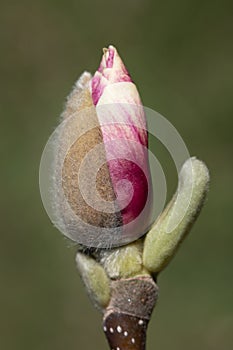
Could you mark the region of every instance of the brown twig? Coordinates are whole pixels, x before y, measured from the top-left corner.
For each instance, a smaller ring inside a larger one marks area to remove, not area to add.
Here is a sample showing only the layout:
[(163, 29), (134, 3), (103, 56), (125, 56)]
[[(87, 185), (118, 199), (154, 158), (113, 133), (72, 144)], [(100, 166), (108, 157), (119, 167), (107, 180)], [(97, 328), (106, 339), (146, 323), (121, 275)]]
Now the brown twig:
[(138, 276), (134, 278), (124, 279), (116, 281), (112, 281), (111, 286), (112, 294), (110, 302), (104, 313), (104, 317), (103, 328), (111, 350), (144, 350), (146, 345), (146, 336), (147, 326), (152, 312), (158, 297), (158, 287), (151, 277)]

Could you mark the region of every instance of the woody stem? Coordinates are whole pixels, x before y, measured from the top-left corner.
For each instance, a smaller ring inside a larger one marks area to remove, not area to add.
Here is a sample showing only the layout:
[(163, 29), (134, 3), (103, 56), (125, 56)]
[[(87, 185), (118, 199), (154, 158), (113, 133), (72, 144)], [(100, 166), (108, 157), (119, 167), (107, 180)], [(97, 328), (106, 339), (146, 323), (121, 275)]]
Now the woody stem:
[(111, 287), (112, 293), (111, 299), (109, 304), (105, 311), (103, 321), (103, 328), (111, 350), (145, 350), (146, 344), (146, 336), (147, 326), (152, 312), (158, 297), (158, 287), (151, 277), (147, 276), (139, 276), (133, 278), (123, 279), (116, 281), (112, 281)]

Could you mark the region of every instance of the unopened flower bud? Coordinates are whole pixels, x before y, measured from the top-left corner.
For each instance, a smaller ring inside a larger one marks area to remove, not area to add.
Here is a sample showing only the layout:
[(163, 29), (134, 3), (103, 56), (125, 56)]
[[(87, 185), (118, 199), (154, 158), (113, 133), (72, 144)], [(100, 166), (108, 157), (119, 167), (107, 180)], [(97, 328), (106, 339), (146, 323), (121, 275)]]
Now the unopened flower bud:
[(89, 73), (84, 73), (76, 84), (73, 91), (68, 98), (65, 110), (62, 115), (63, 123), (58, 127), (52, 142), (53, 152), (52, 189), (50, 197), (50, 211), (52, 211), (52, 220), (66, 236), (86, 246), (105, 247), (119, 246), (135, 240), (148, 231), (152, 222), (152, 192), (148, 159), (148, 135), (145, 114), (137, 89), (116, 50), (113, 46), (109, 46), (104, 52), (99, 68), (92, 78)]

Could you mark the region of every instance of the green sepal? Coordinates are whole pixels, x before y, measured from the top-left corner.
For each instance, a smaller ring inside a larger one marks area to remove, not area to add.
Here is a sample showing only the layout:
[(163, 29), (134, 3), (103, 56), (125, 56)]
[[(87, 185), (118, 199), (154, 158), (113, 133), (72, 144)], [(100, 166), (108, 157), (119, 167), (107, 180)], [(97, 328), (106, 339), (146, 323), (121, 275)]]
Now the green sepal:
[(143, 254), (143, 264), (150, 272), (156, 274), (163, 270), (170, 261), (176, 252), (180, 244), (188, 233), (199, 214), (205, 200), (209, 185), (209, 173), (205, 164), (194, 157), (192, 157), (185, 162), (181, 170), (179, 177), (179, 183), (177, 191), (171, 201), (165, 209), (145, 238)]
[(78, 252), (76, 256), (77, 267), (80, 273), (82, 279), (86, 287), (89, 296), (92, 301), (96, 307), (103, 309), (107, 306), (110, 300), (110, 281), (103, 267), (95, 260), (91, 257), (85, 254)]

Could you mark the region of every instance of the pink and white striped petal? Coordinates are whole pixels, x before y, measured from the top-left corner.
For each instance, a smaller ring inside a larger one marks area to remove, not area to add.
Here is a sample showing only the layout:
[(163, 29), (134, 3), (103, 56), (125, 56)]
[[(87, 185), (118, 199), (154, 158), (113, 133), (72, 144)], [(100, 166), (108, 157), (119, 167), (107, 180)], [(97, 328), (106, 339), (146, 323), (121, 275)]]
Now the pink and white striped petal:
[[(145, 230), (148, 224), (146, 218), (149, 214), (150, 206), (149, 193), (151, 190), (150, 174), (148, 160), (148, 138), (145, 114), (141, 102), (139, 94), (115, 48), (110, 45), (109, 49), (105, 49), (103, 57), (99, 68), (92, 79), (91, 89), (93, 102), (96, 106), (97, 114), (102, 134), (110, 176), (118, 204), (121, 209), (121, 213), (126, 232), (135, 228)], [(136, 219), (140, 217), (141, 213), (144, 213), (140, 220)]]

